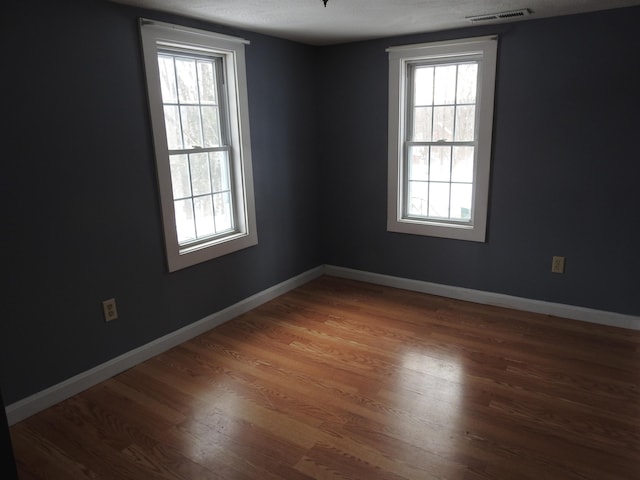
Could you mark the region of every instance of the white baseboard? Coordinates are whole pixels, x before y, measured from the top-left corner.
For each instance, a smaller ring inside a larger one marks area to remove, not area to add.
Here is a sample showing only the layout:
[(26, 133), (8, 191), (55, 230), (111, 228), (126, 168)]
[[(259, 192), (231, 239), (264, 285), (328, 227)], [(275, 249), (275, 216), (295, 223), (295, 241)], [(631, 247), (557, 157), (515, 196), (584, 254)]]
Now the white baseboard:
[(14, 424), (116, 375), (173, 347), (193, 338), (289, 291), (302, 285), (322, 275), (324, 270), (322, 266), (310, 270), (267, 289), (211, 315), (97, 366), (55, 385), (7, 406), (6, 410), (9, 426)]
[(118, 374), (169, 349), (195, 337), (324, 274), (398, 288), (479, 303), (556, 316), (599, 324), (636, 330), (640, 330), (640, 317), (524, 298), (414, 280), (328, 265), (317, 267), (256, 294), (233, 305), (171, 333), (48, 388), (23, 399), (6, 407), (8, 422), (12, 425)]
[(483, 304), (503, 307), (583, 321), (598, 324), (636, 330), (640, 330), (640, 317), (575, 306), (529, 299), (507, 295), (433, 283), (390, 276), (329, 265), (325, 265), (324, 274), (414, 291)]

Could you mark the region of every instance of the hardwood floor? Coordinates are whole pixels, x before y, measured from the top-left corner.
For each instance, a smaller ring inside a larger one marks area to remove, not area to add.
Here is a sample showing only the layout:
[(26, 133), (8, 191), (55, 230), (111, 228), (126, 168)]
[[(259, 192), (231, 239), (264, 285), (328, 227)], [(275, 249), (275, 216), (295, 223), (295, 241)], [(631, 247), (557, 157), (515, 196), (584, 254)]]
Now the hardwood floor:
[(330, 277), (322, 277), (10, 428), (21, 479), (359, 479), (373, 480), (420, 479), (562, 479), (625, 480), (640, 479), (640, 332), (625, 330), (480, 305)]

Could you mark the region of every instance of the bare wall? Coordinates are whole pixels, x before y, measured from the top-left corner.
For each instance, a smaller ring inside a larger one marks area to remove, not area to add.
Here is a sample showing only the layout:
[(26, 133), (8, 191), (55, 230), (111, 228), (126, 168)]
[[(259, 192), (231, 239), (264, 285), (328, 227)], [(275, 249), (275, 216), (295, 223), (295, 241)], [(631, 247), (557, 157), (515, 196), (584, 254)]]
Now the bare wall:
[[(535, 299), (635, 315), (639, 315), (640, 228), (638, 224), (640, 163), (637, 140), (640, 123), (640, 38), (637, 34), (640, 7), (590, 14), (451, 31), (343, 45), (321, 50), (323, 95), (320, 99), (323, 137), (332, 140), (322, 146), (324, 183), (334, 187), (324, 196), (324, 230), (328, 233), (324, 246), (327, 263), (372, 272)], [(499, 33), (499, 46), (487, 243), (475, 243), (386, 232), (388, 71), (386, 48), (391, 46)], [(562, 276), (550, 272), (552, 255), (566, 256), (566, 273)]]
[[(318, 217), (316, 133), (312, 111), (315, 107), (315, 48), (290, 42), (95, 0), (43, 0), (5, 7), (2, 37), (5, 48), (2, 84), (4, 95), (2, 182), (4, 231), (3, 272), (10, 285), (4, 294), (9, 307), (0, 323), (0, 379), (5, 401), (12, 403), (202, 318), (322, 263)], [(169, 275), (166, 268), (153, 152), (137, 22), (141, 16), (242, 36), (252, 42), (246, 49), (249, 104), (259, 245)], [(101, 301), (113, 297), (117, 300), (120, 319), (106, 324), (102, 318)]]

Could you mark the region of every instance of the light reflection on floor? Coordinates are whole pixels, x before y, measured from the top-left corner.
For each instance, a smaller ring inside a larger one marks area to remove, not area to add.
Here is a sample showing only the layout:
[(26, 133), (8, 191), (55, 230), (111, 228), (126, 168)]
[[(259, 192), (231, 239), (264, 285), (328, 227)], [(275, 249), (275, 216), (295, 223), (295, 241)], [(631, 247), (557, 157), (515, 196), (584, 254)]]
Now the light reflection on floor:
[(242, 407), (237, 396), (224, 388), (224, 381), (216, 385), (211, 385), (207, 394), (202, 396), (208, 399), (201, 403), (198, 409), (193, 411), (189, 418), (181, 427), (185, 441), (184, 448), (189, 451), (189, 458), (195, 458), (204, 465), (213, 464), (220, 461), (220, 456), (225, 454), (226, 444), (229, 442), (233, 443), (238, 427), (237, 410)]
[[(458, 357), (440, 352), (429, 354), (422, 349), (408, 349), (401, 357), (401, 364), (378, 393), (378, 401), (389, 407), (390, 416), (388, 422), (391, 426), (390, 435), (401, 441), (400, 445), (417, 446), (425, 452), (424, 464), (437, 464), (441, 478), (458, 478), (460, 464), (454, 461), (461, 436), (460, 415), (463, 401), (464, 377), (464, 366)], [(223, 458), (230, 445), (237, 444), (251, 432), (253, 426), (269, 428), (273, 425), (261, 425), (273, 421), (274, 415), (267, 406), (256, 404), (256, 399), (245, 398), (240, 392), (236, 391), (237, 385), (221, 377), (198, 393), (202, 401), (181, 428), (184, 445), (189, 451), (189, 458), (196, 459), (204, 465), (214, 465)], [(408, 456), (416, 454), (414, 450), (405, 452)], [(431, 455), (442, 457), (435, 462)], [(397, 450), (398, 457), (402, 457), (402, 450)], [(417, 461), (407, 458), (408, 463)]]
[[(439, 354), (435, 357), (418, 350), (406, 351), (402, 358), (402, 368), (399, 368), (394, 382), (384, 395), (393, 402), (393, 406), (410, 417), (410, 421), (403, 420), (396, 425), (402, 432), (404, 438), (411, 444), (419, 445), (424, 449), (435, 453), (440, 456), (451, 459), (455, 458), (461, 430), (461, 414), (463, 406), (464, 380), (464, 366), (458, 357)], [(457, 467), (452, 462), (452, 469)]]

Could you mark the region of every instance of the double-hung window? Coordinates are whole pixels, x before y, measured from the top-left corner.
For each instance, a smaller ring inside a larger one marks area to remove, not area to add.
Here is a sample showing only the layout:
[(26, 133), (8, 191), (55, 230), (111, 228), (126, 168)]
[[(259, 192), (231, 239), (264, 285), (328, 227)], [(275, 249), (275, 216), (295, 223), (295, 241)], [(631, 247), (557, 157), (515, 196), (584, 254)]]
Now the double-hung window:
[(244, 50), (245, 41), (237, 38), (141, 19), (141, 30), (151, 116), (169, 270), (173, 271), (257, 244), (253, 193)]
[(497, 39), (490, 37), (469, 39), (389, 48), (390, 71), (389, 96), (389, 167), (388, 230), (397, 232), (478, 241), (485, 241), (488, 195)]

